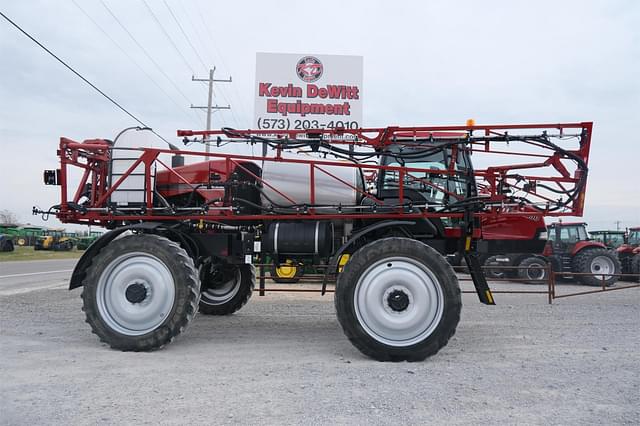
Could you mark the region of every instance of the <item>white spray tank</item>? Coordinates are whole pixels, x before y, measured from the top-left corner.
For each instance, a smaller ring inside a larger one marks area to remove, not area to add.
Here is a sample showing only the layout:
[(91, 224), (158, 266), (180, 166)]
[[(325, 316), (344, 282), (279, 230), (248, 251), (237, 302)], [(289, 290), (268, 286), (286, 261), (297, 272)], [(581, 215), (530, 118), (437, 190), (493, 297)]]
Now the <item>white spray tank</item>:
[[(123, 130), (115, 139), (112, 147), (109, 182), (109, 186), (114, 185), (140, 157), (143, 153), (142, 151), (134, 150), (130, 148), (165, 148), (157, 142), (158, 138), (148, 129), (134, 127)], [(140, 207), (146, 203), (145, 193), (145, 167), (144, 163), (140, 163), (124, 180), (112, 193), (110, 197), (110, 202), (120, 206)], [(153, 165), (151, 171), (151, 187), (154, 188), (155, 182), (155, 165)]]
[[(268, 161), (264, 161), (262, 167), (262, 180), (270, 185), (263, 185), (262, 205), (266, 207), (272, 204), (289, 205), (293, 203), (277, 192), (279, 191), (286, 195), (298, 204), (310, 204), (311, 200), (310, 187), (310, 168), (309, 164)], [(364, 188), (364, 180), (362, 172), (359, 168), (354, 167), (352, 162), (340, 160), (330, 160), (333, 162), (344, 163), (346, 166), (318, 165), (314, 172), (315, 190), (315, 205), (336, 205), (341, 204), (347, 206), (356, 205), (360, 202)], [(284, 157), (311, 160), (322, 160), (317, 157), (301, 154), (289, 154)], [(324, 210), (325, 214), (332, 210)]]

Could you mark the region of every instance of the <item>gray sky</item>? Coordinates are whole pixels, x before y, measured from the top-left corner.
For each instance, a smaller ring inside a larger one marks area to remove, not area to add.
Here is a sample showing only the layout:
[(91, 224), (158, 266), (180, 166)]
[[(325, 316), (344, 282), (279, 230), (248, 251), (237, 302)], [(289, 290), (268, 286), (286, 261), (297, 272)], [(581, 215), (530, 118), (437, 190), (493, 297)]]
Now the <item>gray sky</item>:
[[(219, 105), (231, 104), (234, 113), (224, 111), (214, 114), (214, 126), (249, 127), (253, 115), (255, 52), (277, 52), (360, 55), (364, 57), (364, 123), (367, 127), (394, 125), (463, 124), (468, 117), (480, 124), (585, 121), (595, 121), (585, 217), (592, 228), (615, 227), (615, 220), (623, 221), (622, 226), (640, 225), (640, 161), (640, 29), (640, 2), (634, 1), (327, 1), (316, 3), (294, 1), (230, 2), (166, 0), (204, 61), (203, 67), (162, 0), (146, 0), (184, 58), (175, 50), (141, 0), (103, 0), (162, 70), (164, 75), (121, 28), (99, 0), (75, 0), (126, 52), (121, 51), (71, 0), (45, 1), (0, 1), (1, 10), (95, 84), (163, 135), (173, 138), (177, 128), (204, 128), (204, 112), (189, 110), (189, 103), (206, 104), (206, 86), (191, 81), (192, 69), (201, 77), (209, 66), (216, 65), (218, 79), (233, 75), (233, 84), (220, 85), (216, 94)], [(58, 202), (58, 188), (42, 186), (42, 169), (56, 167), (56, 148), (60, 135), (79, 140), (97, 137), (112, 138), (120, 130), (135, 123), (2, 19), (0, 22), (0, 208), (14, 211), (23, 222), (42, 223), (30, 214), (32, 204), (45, 208)]]

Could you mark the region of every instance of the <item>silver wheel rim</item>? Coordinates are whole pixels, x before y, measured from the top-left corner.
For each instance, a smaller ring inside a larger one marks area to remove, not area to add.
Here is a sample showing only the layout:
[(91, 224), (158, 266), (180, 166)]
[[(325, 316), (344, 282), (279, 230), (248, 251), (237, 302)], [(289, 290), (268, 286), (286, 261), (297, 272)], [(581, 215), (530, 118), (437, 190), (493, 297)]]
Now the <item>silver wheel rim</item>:
[(526, 270), (528, 279), (533, 280), (542, 280), (545, 276), (545, 271), (546, 270), (542, 269), (545, 265), (544, 265), (540, 263), (533, 263), (528, 266), (527, 271)]
[(597, 256), (592, 260), (590, 269), (592, 274), (611, 274), (615, 272), (615, 268), (613, 260), (608, 257), (604, 256)]
[(201, 293), (202, 297), (201, 298), (202, 303), (209, 305), (220, 305), (225, 303), (232, 299), (239, 292), (242, 280), (241, 269), (237, 267), (233, 278), (214, 288), (208, 288)]
[[(359, 323), (368, 335), (384, 344), (397, 347), (411, 346), (422, 341), (434, 332), (443, 315), (444, 305), (444, 295), (438, 280), (431, 270), (419, 261), (402, 257), (391, 257), (379, 261), (368, 267), (360, 277), (354, 290), (354, 302), (355, 312)], [(405, 310), (397, 311), (389, 305), (389, 297), (395, 293), (405, 293), (408, 305)]]
[[(130, 336), (136, 336), (145, 334), (154, 330), (164, 323), (172, 309), (175, 299), (175, 285), (173, 276), (165, 263), (156, 257), (147, 253), (139, 252), (132, 252), (119, 257), (110, 263), (100, 276), (97, 288), (97, 306), (101, 317), (108, 327), (119, 333)], [(144, 299), (134, 303), (127, 298), (127, 290), (133, 286), (144, 287)]]

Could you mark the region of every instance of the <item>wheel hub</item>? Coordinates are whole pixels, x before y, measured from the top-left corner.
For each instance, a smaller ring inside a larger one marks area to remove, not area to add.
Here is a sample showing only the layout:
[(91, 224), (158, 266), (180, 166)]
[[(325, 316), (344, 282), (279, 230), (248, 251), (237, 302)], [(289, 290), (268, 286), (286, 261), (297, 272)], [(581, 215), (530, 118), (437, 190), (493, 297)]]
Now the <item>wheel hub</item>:
[(126, 288), (125, 295), (126, 299), (132, 304), (139, 303), (145, 300), (147, 296), (147, 289), (143, 284), (139, 283), (133, 283)]
[(393, 311), (397, 312), (401, 312), (407, 309), (409, 305), (409, 297), (404, 291), (400, 290), (394, 290), (389, 295), (387, 299), (387, 304)]
[(407, 257), (391, 257), (381, 259), (371, 265), (360, 275), (353, 295), (355, 311), (359, 323), (367, 334), (381, 343), (396, 347), (407, 347), (421, 341), (435, 330), (443, 314), (444, 299), (441, 287), (434, 273), (421, 262)]
[(116, 332), (129, 336), (137, 336), (145, 334), (154, 330), (164, 322), (170, 313), (176, 297), (176, 288), (174, 278), (166, 263), (151, 254), (143, 252), (130, 252), (113, 259), (100, 275), (96, 290), (96, 302), (100, 315), (107, 326)]
[(614, 272), (615, 268), (612, 260), (605, 256), (597, 256), (592, 260), (591, 267), (591, 273), (595, 273), (610, 274)]

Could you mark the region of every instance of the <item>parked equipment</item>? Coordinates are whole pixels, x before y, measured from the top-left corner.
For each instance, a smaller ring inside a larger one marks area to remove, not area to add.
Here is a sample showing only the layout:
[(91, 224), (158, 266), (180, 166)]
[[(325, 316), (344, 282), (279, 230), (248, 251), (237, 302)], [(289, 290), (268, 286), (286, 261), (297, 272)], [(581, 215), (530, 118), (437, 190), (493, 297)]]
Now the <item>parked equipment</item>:
[(88, 235), (87, 235), (75, 238), (76, 242), (76, 248), (79, 250), (85, 250), (96, 240), (102, 235), (102, 232), (91, 231)]
[(279, 283), (298, 283), (304, 274), (304, 264), (297, 263), (290, 259), (286, 259), (283, 263), (273, 262), (270, 271), (270, 276), (273, 281)]
[[(361, 129), (277, 130), (261, 131), (223, 129), (219, 131), (177, 131), (186, 143), (201, 142), (203, 137), (221, 147), (229, 143), (261, 144), (262, 156), (156, 148), (144, 143), (122, 143), (121, 138), (152, 134), (142, 128), (126, 131), (113, 141), (94, 139), (80, 143), (61, 137), (59, 148), (61, 169), (45, 171), (45, 183), (61, 185), (61, 203), (51, 209), (62, 222), (105, 226), (110, 230), (86, 250), (72, 274), (70, 289), (85, 286), (82, 295), (86, 318), (94, 333), (115, 349), (140, 351), (156, 349), (168, 343), (188, 326), (198, 309), (205, 314), (221, 315), (236, 312), (251, 298), (255, 284), (254, 256), (288, 259), (297, 264), (327, 264), (322, 290), (335, 279), (335, 304), (339, 322), (350, 341), (365, 354), (379, 360), (421, 360), (436, 353), (453, 336), (460, 317), (461, 297), (457, 277), (443, 256), (458, 253), (469, 266), (478, 297), (483, 304), (494, 304), (493, 296), (480, 269), (479, 256), (542, 249), (546, 241), (536, 226), (544, 216), (581, 216), (583, 212), (592, 123), (477, 126), (470, 122), (463, 126), (452, 126)], [(495, 221), (515, 222), (519, 236), (484, 238), (484, 232)], [(68, 187), (69, 173), (81, 169), (80, 184), (72, 193)], [(490, 167), (473, 169), (472, 156)]]
[(14, 246), (13, 239), (8, 235), (4, 234), (0, 234), (0, 252), (9, 252), (14, 251)]
[(611, 286), (618, 280), (621, 269), (620, 261), (615, 253), (607, 248), (603, 243), (591, 240), (588, 237), (585, 223), (563, 223), (559, 222), (548, 225), (548, 241), (541, 256), (536, 255), (528, 258), (521, 262), (520, 274), (523, 279), (535, 280), (540, 279), (547, 261), (550, 262), (554, 271), (572, 277), (579, 283), (590, 286)]
[(65, 235), (64, 231), (50, 230), (43, 235), (36, 238), (34, 245), (34, 250), (68, 251), (72, 250), (74, 246), (74, 242), (72, 238)]
[[(622, 272), (625, 274), (640, 274), (640, 227), (634, 227), (629, 229), (626, 243), (617, 248), (616, 251), (619, 257), (622, 267)], [(640, 278), (635, 278), (634, 276), (633, 280), (640, 281)]]
[(589, 234), (592, 240), (603, 243), (607, 248), (612, 249), (616, 249), (625, 243), (626, 245), (627, 235), (625, 231), (615, 230), (600, 230), (598, 231), (589, 231)]

